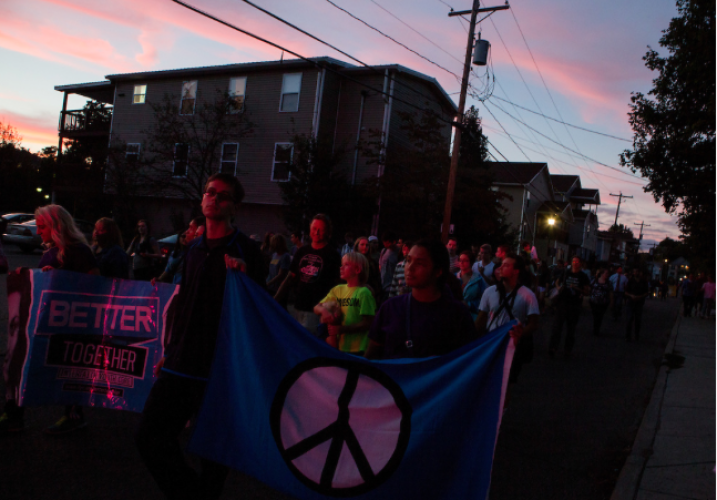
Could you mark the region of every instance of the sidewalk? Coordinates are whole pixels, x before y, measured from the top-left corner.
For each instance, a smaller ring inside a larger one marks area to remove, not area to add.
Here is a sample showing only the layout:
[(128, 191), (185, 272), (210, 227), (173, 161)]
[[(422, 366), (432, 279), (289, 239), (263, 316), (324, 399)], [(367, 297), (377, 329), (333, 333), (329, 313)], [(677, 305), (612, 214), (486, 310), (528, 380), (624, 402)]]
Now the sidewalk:
[(715, 322), (712, 318), (705, 320), (680, 316), (672, 331), (651, 397), (630, 454), (620, 474), (610, 500), (668, 500), (689, 499), (700, 500), (715, 499)]

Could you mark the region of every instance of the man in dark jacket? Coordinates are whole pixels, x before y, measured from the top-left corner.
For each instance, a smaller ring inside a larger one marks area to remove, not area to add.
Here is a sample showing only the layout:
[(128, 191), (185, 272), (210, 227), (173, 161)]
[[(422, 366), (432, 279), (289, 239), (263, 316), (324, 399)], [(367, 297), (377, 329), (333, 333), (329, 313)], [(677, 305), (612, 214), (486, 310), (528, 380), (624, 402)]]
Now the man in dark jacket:
[(267, 273), (261, 253), (256, 244), (231, 224), (244, 194), (243, 187), (233, 175), (220, 173), (209, 177), (202, 201), (202, 211), (206, 218), (206, 232), (189, 247), (183, 267), (183, 280), (173, 308), (169, 342), (165, 350), (165, 355), (155, 368), (155, 374), (158, 378), (148, 398), (135, 437), (143, 461), (168, 499), (196, 498), (209, 499), (219, 498), (228, 470), (225, 466), (203, 459), (201, 475), (187, 464), (177, 438), (189, 419), (199, 411), (212, 363), (222, 308), (227, 268), (242, 271), (263, 287)]

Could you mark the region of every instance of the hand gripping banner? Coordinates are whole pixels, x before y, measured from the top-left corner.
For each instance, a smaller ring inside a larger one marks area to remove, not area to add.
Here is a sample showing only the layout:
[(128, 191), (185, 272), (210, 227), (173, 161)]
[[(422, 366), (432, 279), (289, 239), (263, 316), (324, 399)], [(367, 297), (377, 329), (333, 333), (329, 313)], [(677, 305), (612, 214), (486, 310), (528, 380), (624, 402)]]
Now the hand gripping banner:
[(179, 287), (160, 283), (154, 288), (150, 283), (115, 279), (63, 271), (42, 272), (38, 270), (23, 269), (8, 276), (9, 331), (8, 350), (3, 368), (6, 384), (11, 388), (21, 406), (36, 406), (50, 404), (76, 404), (141, 412), (154, 381), (153, 368), (163, 354), (163, 347), (168, 339), (165, 334), (166, 316)]
[(204, 402), (189, 448), (192, 452), (248, 473), (271, 486), (299, 499), (358, 498), (363, 499), (398, 498), (427, 499), (486, 498), (489, 489), (491, 466), (514, 347), (507, 334), (510, 324), (446, 356), (417, 360), (370, 361), (335, 350), (306, 331), (251, 280), (240, 273), (228, 273), (223, 313), (213, 367)]

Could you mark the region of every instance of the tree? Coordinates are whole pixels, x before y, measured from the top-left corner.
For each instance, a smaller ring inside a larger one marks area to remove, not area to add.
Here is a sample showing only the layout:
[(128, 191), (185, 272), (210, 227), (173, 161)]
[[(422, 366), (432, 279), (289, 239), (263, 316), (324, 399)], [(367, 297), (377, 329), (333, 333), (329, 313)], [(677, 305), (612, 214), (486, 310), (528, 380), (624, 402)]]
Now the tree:
[(643, 59), (648, 68), (659, 73), (653, 81), (653, 88), (646, 96), (641, 93), (633, 93), (630, 116), (630, 123), (634, 131), (633, 148), (621, 154), (621, 163), (635, 172), (639, 172), (650, 181), (643, 190), (652, 193), (657, 202), (661, 202), (666, 212), (678, 214), (678, 223), (688, 246), (692, 249), (695, 259), (714, 269), (715, 260), (715, 30), (715, 2), (710, 0), (676, 0), (680, 17), (674, 18), (660, 40), (660, 45), (670, 53), (665, 58), (650, 48)]
[(361, 201), (361, 194), (349, 184), (343, 172), (337, 168), (345, 152), (339, 149), (334, 150), (328, 140), (315, 138), (305, 135), (295, 135), (292, 140), (293, 144), (293, 156), (288, 167), (290, 175), (288, 181), (279, 184), (284, 202), (283, 217), (287, 228), (292, 231), (307, 231), (312, 217), (318, 213), (324, 213), (331, 218), (334, 229), (334, 235), (342, 235), (345, 230), (357, 231), (367, 224), (361, 224), (369, 218), (368, 210), (361, 210), (368, 205)]
[(622, 224), (613, 224), (609, 229), (610, 232), (615, 233), (622, 236), (621, 239), (635, 239), (632, 229)]
[(15, 147), (19, 147), (21, 142), (22, 138), (18, 133), (16, 128), (13, 127), (9, 124), (4, 124), (0, 121), (0, 147), (5, 147), (11, 145)]
[(42, 157), (31, 152), (21, 146), (22, 138), (14, 127), (9, 124), (0, 123), (0, 214), (10, 212), (33, 212), (36, 207), (48, 203), (44, 195), (50, 192), (51, 178), (43, 168)]
[[(381, 198), (380, 219), (382, 227), (389, 228), (411, 238), (439, 236), (443, 216), (450, 163), (450, 137), (436, 115), (430, 112), (398, 113), (402, 123), (401, 128), (407, 135), (410, 147), (401, 148), (397, 146), (386, 158), (382, 157), (383, 145), (379, 131), (370, 131), (372, 140), (363, 145), (363, 154), (374, 164), (385, 160), (384, 173), (380, 178), (376, 176), (366, 180), (365, 189), (373, 199)], [(464, 130), (452, 214), (452, 223), (455, 228), (455, 235), (463, 245), (479, 242), (504, 243), (510, 239), (508, 227), (502, 222), (505, 218), (499, 201), (505, 195), (490, 190), (491, 179), (485, 163), (487, 159), (486, 139), (482, 132), (480, 118), (476, 110), (472, 107), (463, 118)]]
[[(246, 114), (237, 112), (236, 100), (226, 93), (217, 92), (214, 99), (202, 100), (199, 92), (196, 108), (191, 115), (182, 115), (177, 104), (180, 100), (175, 96), (166, 94), (160, 102), (155, 103), (149, 102), (154, 114), (153, 125), (141, 132), (145, 138), (141, 146), (130, 145), (121, 140), (115, 140), (110, 149), (110, 159), (104, 188), (113, 195), (118, 214), (123, 226), (130, 227), (136, 217), (136, 198), (142, 196), (173, 198), (187, 200), (195, 213), (199, 213), (204, 187), (209, 176), (217, 172), (222, 158), (222, 148), (224, 143), (239, 143), (240, 139), (253, 133), (253, 126)], [(183, 226), (186, 221), (176, 220), (175, 226)]]

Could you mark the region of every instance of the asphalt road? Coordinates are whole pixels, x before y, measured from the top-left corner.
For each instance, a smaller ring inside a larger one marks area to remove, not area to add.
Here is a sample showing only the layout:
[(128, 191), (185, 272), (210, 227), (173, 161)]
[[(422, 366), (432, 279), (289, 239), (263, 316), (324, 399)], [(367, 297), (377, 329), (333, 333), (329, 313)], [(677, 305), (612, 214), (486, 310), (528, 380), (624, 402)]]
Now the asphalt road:
[[(590, 311), (585, 307), (580, 321), (575, 349), (569, 360), (560, 353), (554, 360), (547, 357), (547, 344), (552, 316), (544, 316), (541, 330), (536, 336), (535, 360), (524, 367), (503, 420), (495, 456), (490, 500), (509, 499), (608, 499), (634, 438), (648, 400), (678, 306), (675, 298), (664, 302), (648, 301), (645, 310), (642, 338), (638, 343), (625, 341), (623, 319), (616, 323), (606, 316), (603, 337), (593, 337)], [(61, 407), (29, 408), (26, 412), (26, 430), (0, 438), (0, 496), (3, 500), (26, 499), (41, 500), (158, 499), (163, 497), (140, 462), (131, 437), (139, 416), (128, 412), (88, 408), (85, 413), (89, 424), (88, 429), (63, 437), (49, 437), (40, 432), (62, 415)], [(283, 499), (288, 498), (240, 472), (231, 472), (222, 499)], [(5, 278), (0, 275), (0, 351), (4, 352), (7, 338), (7, 319)], [(11, 268), (21, 266), (36, 267), (40, 254), (25, 256), (13, 247), (7, 247)]]

